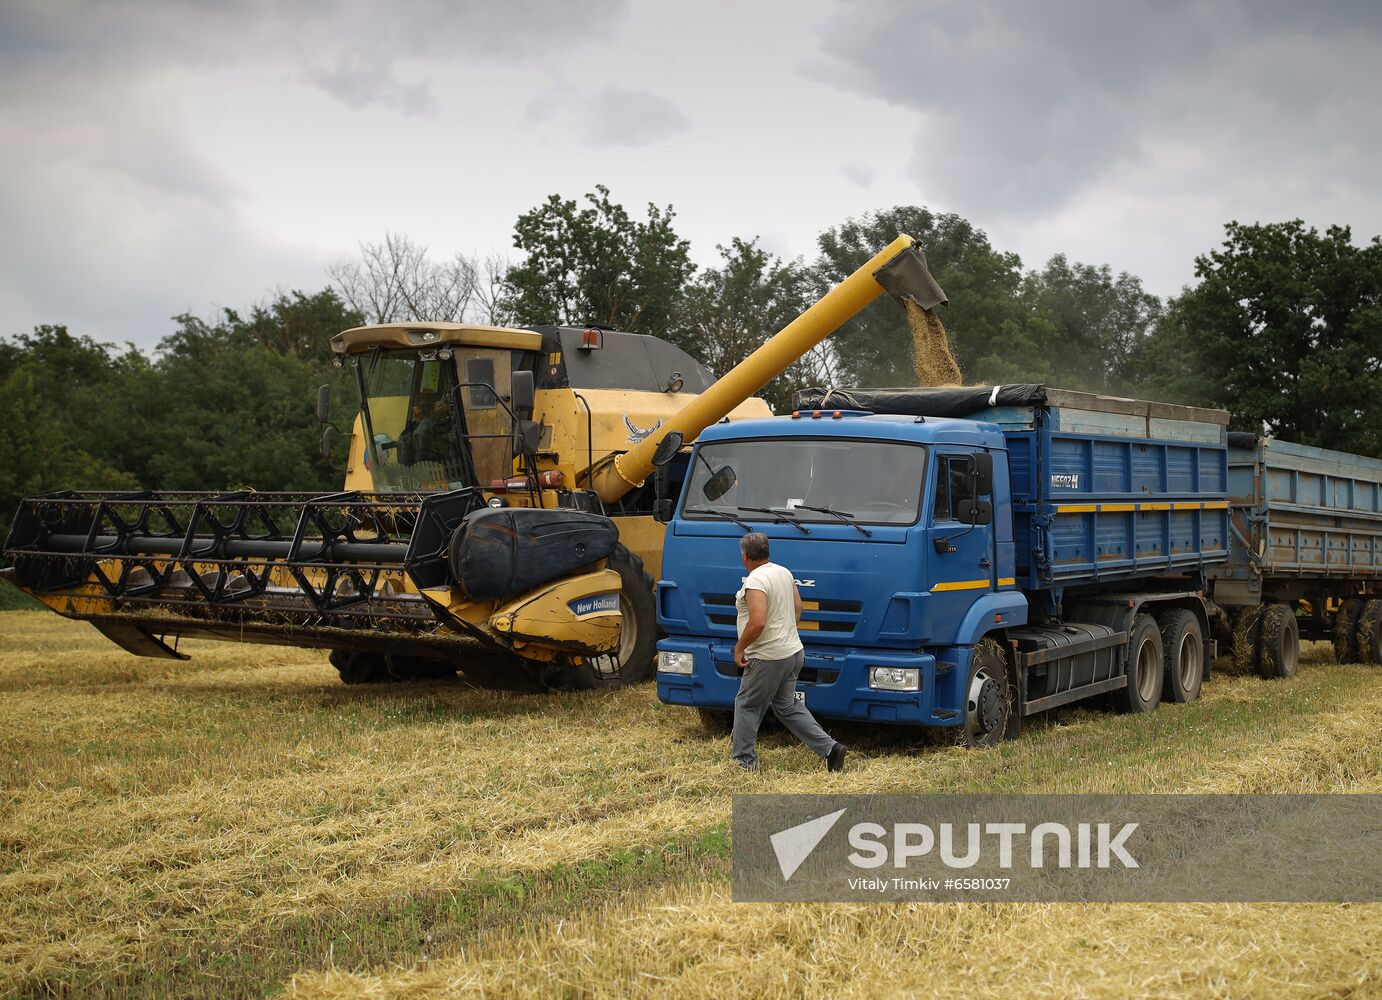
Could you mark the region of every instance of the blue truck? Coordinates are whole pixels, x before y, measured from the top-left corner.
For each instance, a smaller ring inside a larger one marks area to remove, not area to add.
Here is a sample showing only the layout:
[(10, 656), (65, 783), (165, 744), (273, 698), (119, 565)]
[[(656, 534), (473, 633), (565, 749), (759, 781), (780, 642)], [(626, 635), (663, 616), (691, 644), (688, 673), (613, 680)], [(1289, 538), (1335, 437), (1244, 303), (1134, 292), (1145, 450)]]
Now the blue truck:
[(810, 709), (823, 717), (949, 729), (962, 744), (987, 745), (1019, 733), (1024, 717), (1099, 694), (1132, 713), (1196, 698), (1222, 642), (1242, 667), (1276, 679), (1297, 672), (1300, 638), (1332, 641), (1338, 661), (1382, 665), (1382, 460), (1227, 431), (1227, 412), (1028, 386), (928, 390), (855, 390), (805, 396), (792, 416), (710, 427), (678, 473), (679, 499), (663, 508), (668, 527), (657, 599), (660, 627), (658, 693), (664, 703), (697, 707), (711, 726), (723, 725), (737, 691), (734, 596), (742, 577), (737, 542), (748, 529), (771, 537), (774, 560), (794, 570), (804, 601), (805, 666), (797, 686)]
[(821, 717), (948, 729), (963, 744), (985, 746), (1019, 734), (1024, 717), (1101, 694), (1129, 713), (1151, 711), (1162, 700), (1196, 699), (1216, 653), (1215, 625), (1224, 616), (1208, 596), (1211, 572), (1227, 563), (1231, 546), (1227, 412), (1025, 386), (997, 388), (861, 391), (814, 400), (789, 416), (717, 425), (703, 432), (680, 475), (680, 496), (661, 511), (668, 524), (657, 602), (660, 628), (657, 686), (663, 703), (697, 707), (710, 724), (722, 723), (737, 693), (735, 596), (743, 576), (738, 540), (750, 529), (769, 535), (773, 560), (793, 570), (805, 607), (800, 625), (806, 650), (798, 687), (811, 711)]

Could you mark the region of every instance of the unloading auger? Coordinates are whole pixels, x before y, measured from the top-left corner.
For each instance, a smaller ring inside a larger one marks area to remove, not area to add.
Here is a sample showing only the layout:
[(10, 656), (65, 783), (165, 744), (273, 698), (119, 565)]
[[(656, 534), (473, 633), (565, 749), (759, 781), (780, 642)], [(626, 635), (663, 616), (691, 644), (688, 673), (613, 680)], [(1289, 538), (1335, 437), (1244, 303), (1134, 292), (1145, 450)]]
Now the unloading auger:
[[(176, 646), (184, 635), (327, 649), (346, 683), (444, 676), (459, 670), (491, 686), (615, 686), (651, 676), (657, 625), (651, 584), (659, 571), (664, 527), (656, 519), (655, 457), (673, 490), (683, 475), (691, 441), (712, 422), (770, 414), (753, 394), (886, 291), (928, 309), (946, 300), (910, 236), (900, 236), (718, 381), (693, 357), (657, 338), (592, 327), (501, 328), (439, 323), (374, 325), (346, 331), (331, 340), (334, 359), (355, 374), (361, 400), (349, 445), (344, 491), (326, 494), (234, 492), (58, 492), (22, 500), (5, 546), (6, 577), (59, 614), (89, 622), (122, 648), (141, 656), (186, 658)], [(321, 387), (317, 411), (325, 423), (329, 410), (327, 387)]]

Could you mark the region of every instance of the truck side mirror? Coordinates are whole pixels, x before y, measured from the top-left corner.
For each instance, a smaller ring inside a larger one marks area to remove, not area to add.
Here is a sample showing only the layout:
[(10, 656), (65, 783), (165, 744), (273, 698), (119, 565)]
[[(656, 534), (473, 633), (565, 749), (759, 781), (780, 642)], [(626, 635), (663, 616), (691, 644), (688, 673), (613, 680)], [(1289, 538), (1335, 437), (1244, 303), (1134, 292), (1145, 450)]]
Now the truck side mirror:
[(732, 467), (727, 465), (716, 472), (706, 481), (702, 487), (703, 494), (707, 500), (713, 502), (718, 500), (737, 483), (737, 477)]
[(991, 524), (993, 517), (993, 507), (989, 501), (977, 500), (966, 500), (959, 503), (956, 518), (960, 523), (973, 526)]
[(335, 432), (334, 425), (327, 424), (323, 427), (320, 442), (321, 454), (323, 458), (330, 459), (334, 448)]
[(665, 524), (671, 522), (673, 518), (674, 502), (672, 499), (658, 499), (654, 506), (654, 517), (657, 522)]
[(986, 452), (976, 452), (973, 456), (973, 474), (975, 478), (975, 495), (991, 495), (993, 480), (993, 457), (991, 453)]
[(535, 387), (534, 376), (531, 371), (513, 371), (511, 379), (510, 397), (513, 409), (517, 416), (526, 418), (531, 415), (535, 402)]
[(330, 384), (323, 384), (318, 387), (317, 394), (316, 412), (319, 423), (326, 423), (330, 415)]
[(682, 446), (684, 438), (681, 432), (674, 430), (665, 435), (659, 443), (652, 458), (652, 462), (655, 467), (661, 468), (670, 463)]

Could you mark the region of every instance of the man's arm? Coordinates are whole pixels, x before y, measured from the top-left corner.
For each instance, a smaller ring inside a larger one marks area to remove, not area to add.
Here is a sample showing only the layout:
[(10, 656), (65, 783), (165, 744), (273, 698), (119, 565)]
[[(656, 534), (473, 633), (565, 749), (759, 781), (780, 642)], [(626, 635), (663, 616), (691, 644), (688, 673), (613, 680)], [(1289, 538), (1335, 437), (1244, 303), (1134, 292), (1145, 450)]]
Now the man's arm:
[(766, 623), (767, 605), (767, 594), (760, 590), (745, 590), (745, 599), (748, 610), (748, 619), (735, 647), (734, 654), (736, 664), (743, 668), (748, 668), (744, 650), (761, 635)]
[(795, 621), (801, 622), (804, 606), (799, 590), (794, 583), (793, 591), (794, 597)]

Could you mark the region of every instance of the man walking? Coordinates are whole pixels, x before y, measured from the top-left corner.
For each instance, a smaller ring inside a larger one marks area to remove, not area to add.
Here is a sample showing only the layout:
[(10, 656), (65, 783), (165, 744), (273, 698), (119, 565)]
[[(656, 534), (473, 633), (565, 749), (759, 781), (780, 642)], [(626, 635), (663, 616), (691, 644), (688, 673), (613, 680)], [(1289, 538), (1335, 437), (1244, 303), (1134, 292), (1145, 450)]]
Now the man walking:
[(758, 770), (756, 739), (768, 706), (788, 730), (825, 760), (829, 771), (843, 771), (846, 747), (826, 734), (796, 695), (795, 683), (804, 661), (804, 650), (796, 625), (802, 611), (802, 601), (791, 571), (769, 561), (769, 538), (756, 531), (741, 538), (741, 558), (748, 575), (736, 596), (738, 641), (734, 653), (736, 663), (743, 671), (734, 711), (732, 756), (745, 770)]

